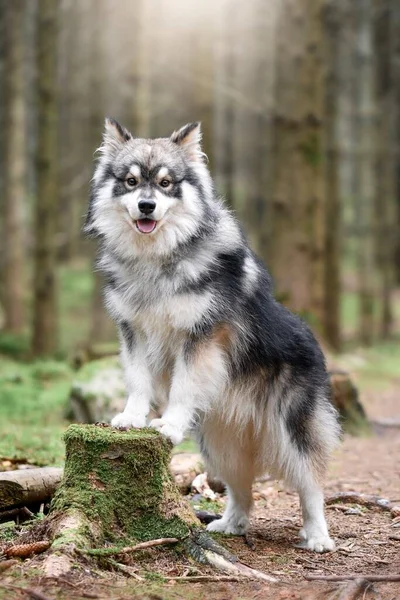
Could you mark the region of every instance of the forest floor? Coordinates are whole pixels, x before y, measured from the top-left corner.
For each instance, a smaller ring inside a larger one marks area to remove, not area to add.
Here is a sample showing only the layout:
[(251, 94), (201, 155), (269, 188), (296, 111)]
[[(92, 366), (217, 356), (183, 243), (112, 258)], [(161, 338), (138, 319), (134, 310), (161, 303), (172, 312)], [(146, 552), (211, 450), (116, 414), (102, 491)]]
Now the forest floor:
[[(252, 549), (242, 538), (224, 537), (220, 541), (246, 564), (278, 578), (280, 583), (272, 585), (254, 581), (239, 582), (215, 581), (196, 583), (168, 578), (200, 574), (219, 575), (206, 568), (199, 567), (172, 549), (160, 548), (141, 552), (132, 563), (144, 579), (143, 584), (117, 573), (89, 568), (69, 579), (47, 580), (40, 577), (37, 568), (37, 559), (29, 560), (0, 575), (0, 598), (15, 600), (29, 597), (29, 593), (20, 591), (19, 586), (39, 590), (49, 600), (91, 598), (123, 600), (130, 598), (152, 599), (205, 598), (212, 600), (235, 599), (294, 599), (333, 598), (333, 592), (345, 584), (306, 581), (308, 575), (385, 574), (400, 574), (400, 540), (400, 518), (393, 519), (390, 513), (381, 509), (336, 503), (326, 511), (331, 534), (336, 539), (337, 551), (319, 555), (295, 547), (301, 522), (297, 495), (274, 480), (254, 485), (254, 509), (250, 534)], [(23, 367), (18, 380), (10, 362), (3, 366), (3, 389), (15, 403), (5, 412), (5, 403), (0, 403), (0, 455), (7, 469), (7, 457), (18, 455), (21, 461), (25, 452), (30, 462), (41, 464), (59, 463), (62, 459), (60, 443), (48, 446), (49, 440), (59, 438), (66, 421), (62, 419), (68, 371), (55, 363)], [(347, 491), (379, 495), (400, 505), (400, 429), (376, 426), (371, 436), (358, 438), (347, 436), (332, 460), (325, 488), (326, 495)], [(341, 356), (332, 361), (337, 366), (350, 370), (361, 390), (361, 399), (371, 419), (400, 417), (400, 350), (397, 342)], [(379, 583), (365, 592), (365, 599), (378, 598), (393, 600), (400, 598), (400, 583)], [(222, 495), (216, 503), (201, 506), (213, 510), (222, 509), (225, 499)], [(28, 419), (26, 407), (32, 400), (37, 402)], [(22, 433), (17, 432), (20, 419), (24, 422)], [(27, 392), (33, 388), (35, 398)]]

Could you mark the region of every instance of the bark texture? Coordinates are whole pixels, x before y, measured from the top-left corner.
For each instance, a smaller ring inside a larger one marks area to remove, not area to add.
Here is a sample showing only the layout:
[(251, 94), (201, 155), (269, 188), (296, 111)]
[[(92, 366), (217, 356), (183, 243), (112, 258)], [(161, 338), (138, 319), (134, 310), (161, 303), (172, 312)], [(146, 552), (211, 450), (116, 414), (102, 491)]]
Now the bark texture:
[(278, 298), (294, 310), (306, 316), (312, 313), (317, 328), (321, 329), (324, 317), (324, 299), (325, 281), (324, 277), (325, 227), (325, 194), (323, 176), (323, 146), (324, 90), (325, 82), (322, 57), (323, 28), (321, 0), (286, 0), (281, 4), (279, 44), (277, 54), (276, 109), (274, 123), (274, 184), (271, 211), (271, 226), (273, 233), (273, 242), (271, 246), (271, 268), (276, 285)]
[(23, 212), (27, 191), (26, 102), (25, 44), (25, 34), (24, 29), (27, 3), (23, 0), (15, 0), (4, 4), (4, 71), (5, 87), (4, 94), (5, 108), (4, 122), (5, 126), (4, 145), (4, 204), (3, 239), (2, 297), (4, 309), (4, 330), (13, 333), (20, 333), (23, 326), (24, 265), (23, 222), (24, 224)]
[(42, 502), (52, 497), (62, 477), (63, 469), (52, 467), (43, 467), (43, 468), (20, 470), (8, 472), (0, 473), (0, 511), (17, 506), (24, 506), (36, 502)]
[(55, 233), (57, 229), (58, 187), (57, 174), (57, 81), (57, 52), (58, 0), (39, 0), (37, 11), (37, 63), (38, 77), (37, 81), (38, 91), (38, 141), (36, 165), (37, 173), (37, 190), (35, 208), (35, 238), (33, 332), (33, 355), (51, 355), (56, 351), (58, 335), (56, 285), (56, 252)]

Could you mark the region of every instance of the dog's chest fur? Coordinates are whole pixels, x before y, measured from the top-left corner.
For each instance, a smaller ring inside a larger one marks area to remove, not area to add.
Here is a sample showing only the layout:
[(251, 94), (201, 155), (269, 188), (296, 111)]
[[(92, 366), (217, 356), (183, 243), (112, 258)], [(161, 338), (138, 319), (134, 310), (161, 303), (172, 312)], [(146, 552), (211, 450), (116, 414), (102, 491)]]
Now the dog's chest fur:
[(157, 363), (157, 370), (173, 359), (182, 347), (186, 336), (196, 324), (206, 319), (214, 302), (210, 291), (185, 292), (183, 285), (185, 278), (181, 268), (167, 268), (163, 265), (142, 261), (133, 262), (127, 265), (114, 261), (110, 255), (102, 258), (102, 266), (106, 265), (110, 282), (106, 289), (106, 298), (107, 306), (113, 318), (118, 322), (126, 321), (140, 338), (152, 363)]

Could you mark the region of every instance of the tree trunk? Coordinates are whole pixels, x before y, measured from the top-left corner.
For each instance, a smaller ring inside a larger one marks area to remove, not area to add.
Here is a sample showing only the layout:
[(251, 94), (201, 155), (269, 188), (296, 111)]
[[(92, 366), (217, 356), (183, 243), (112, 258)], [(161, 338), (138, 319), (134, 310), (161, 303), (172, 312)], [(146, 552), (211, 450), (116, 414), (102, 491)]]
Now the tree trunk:
[(277, 72), (274, 127), (274, 176), (271, 212), (271, 265), (278, 298), (294, 310), (306, 316), (312, 316), (317, 329), (321, 329), (324, 320), (325, 266), (325, 194), (323, 176), (323, 128), (325, 85), (322, 57), (323, 26), (322, 21), (322, 0), (286, 0), (281, 3), (279, 46), (277, 52)]
[(57, 139), (57, 44), (58, 0), (39, 0), (37, 17), (38, 123), (38, 141), (36, 167), (37, 171), (37, 190), (35, 208), (35, 224), (36, 240), (34, 272), (33, 351), (35, 356), (53, 354), (57, 347), (57, 309), (56, 250), (55, 237), (57, 225), (58, 192), (57, 169), (57, 154), (58, 150)]
[(339, 86), (340, 58), (339, 48), (341, 43), (340, 34), (344, 19), (339, 3), (329, 1), (326, 6), (325, 16), (326, 32), (326, 55), (327, 73), (325, 107), (326, 113), (326, 212), (325, 218), (326, 236), (325, 292), (324, 338), (334, 351), (339, 351), (341, 347), (340, 303), (341, 291), (340, 265), (341, 261), (341, 223), (342, 211), (339, 180), (338, 97)]
[(25, 0), (15, 0), (4, 4), (4, 51), (5, 107), (4, 122), (5, 126), (4, 171), (3, 232), (2, 298), (4, 309), (4, 330), (13, 333), (21, 333), (24, 323), (23, 299), (25, 272), (24, 247), (24, 210), (27, 198), (27, 152), (26, 135), (27, 131), (26, 108), (26, 99), (25, 46), (26, 4)]
[(396, 179), (399, 166), (397, 152), (399, 125), (400, 121), (396, 95), (396, 53), (395, 48), (399, 43), (396, 37), (400, 32), (396, 19), (394, 3), (389, 0), (375, 0), (375, 47), (377, 51), (376, 82), (378, 112), (377, 135), (377, 150), (378, 154), (377, 167), (376, 219), (377, 225), (377, 263), (379, 268), (381, 308), (379, 325), (381, 337), (388, 338), (392, 331), (394, 318), (393, 314), (392, 297), (395, 281), (395, 250), (398, 233), (396, 193)]
[(374, 89), (374, 54), (372, 40), (372, 0), (356, 0), (353, 5), (357, 11), (355, 59), (355, 102), (356, 110), (354, 117), (358, 126), (356, 130), (356, 138), (358, 143), (355, 179), (356, 211), (355, 216), (356, 220), (358, 257), (359, 297), (360, 312), (359, 333), (360, 340), (367, 345), (371, 344), (374, 336), (374, 302), (375, 294), (374, 271), (375, 263), (374, 256), (375, 252), (374, 243), (374, 206), (376, 190), (376, 109)]

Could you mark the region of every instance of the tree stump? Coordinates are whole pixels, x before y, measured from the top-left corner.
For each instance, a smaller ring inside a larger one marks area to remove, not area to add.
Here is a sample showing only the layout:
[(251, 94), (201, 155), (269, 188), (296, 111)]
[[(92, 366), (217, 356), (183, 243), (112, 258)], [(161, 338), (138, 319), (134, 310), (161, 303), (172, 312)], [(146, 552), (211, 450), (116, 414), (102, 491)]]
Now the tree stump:
[(347, 372), (337, 370), (329, 372), (332, 391), (332, 400), (341, 417), (343, 429), (348, 433), (355, 435), (370, 433), (371, 427), (364, 409), (359, 399), (358, 391)]
[(211, 565), (226, 572), (271, 581), (277, 580), (244, 565), (206, 534), (187, 501), (182, 497), (171, 476), (169, 467), (172, 444), (153, 429), (134, 429), (123, 431), (108, 426), (82, 425), (71, 425), (65, 433), (66, 455), (64, 477), (54, 497), (45, 527), (46, 536), (52, 540), (51, 551), (44, 563), (45, 573), (50, 576), (63, 575), (71, 569), (77, 555), (96, 556), (107, 556), (126, 546), (160, 538), (174, 538), (181, 543), (184, 550), (197, 560)]

